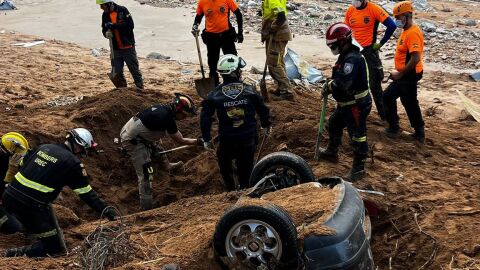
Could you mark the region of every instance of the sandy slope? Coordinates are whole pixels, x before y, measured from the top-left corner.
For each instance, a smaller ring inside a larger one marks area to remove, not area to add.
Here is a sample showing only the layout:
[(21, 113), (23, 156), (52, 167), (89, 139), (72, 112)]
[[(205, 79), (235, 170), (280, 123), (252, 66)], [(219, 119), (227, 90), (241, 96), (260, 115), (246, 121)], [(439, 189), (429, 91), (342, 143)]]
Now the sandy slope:
[[(393, 269), (413, 269), (422, 266), (432, 254), (432, 241), (420, 232), (414, 220), (414, 213), (419, 214), (418, 220), (421, 227), (436, 238), (439, 249), (433, 263), (426, 269), (448, 269), (453, 256), (452, 266), (473, 269), (480, 258), (478, 229), (479, 225), (480, 192), (479, 175), (480, 146), (479, 139), (480, 124), (462, 116), (455, 89), (464, 91), (472, 98), (479, 101), (480, 84), (469, 81), (468, 74), (452, 74), (441, 72), (427, 72), (420, 88), (421, 105), (425, 116), (430, 106), (440, 106), (426, 117), (428, 139), (426, 146), (419, 146), (403, 137), (395, 141), (384, 136), (382, 124), (373, 112), (369, 119), (369, 139), (374, 148), (374, 163), (367, 164), (368, 178), (358, 183), (358, 187), (379, 190), (387, 195), (377, 199), (385, 208), (385, 213), (373, 218), (373, 252), (379, 269), (388, 269), (390, 256)], [(48, 46), (42, 45), (30, 48), (0, 46), (0, 90), (3, 94), (0, 103), (0, 133), (12, 130), (23, 132), (33, 144), (61, 141), (66, 129), (79, 125), (90, 128), (104, 150), (103, 154), (85, 160), (93, 185), (108, 201), (117, 205), (126, 214), (138, 212), (136, 180), (128, 160), (119, 153), (113, 140), (126, 120), (137, 111), (150, 104), (168, 100), (174, 91), (183, 91), (194, 95), (193, 80), (199, 73), (188, 74), (183, 70), (197, 70), (194, 66), (165, 61), (140, 60), (146, 79), (147, 93), (142, 94), (129, 90), (112, 91), (106, 75), (109, 69), (107, 56), (96, 58), (91, 56), (88, 49), (69, 43), (47, 40)], [(197, 149), (192, 152), (175, 153), (169, 157), (173, 160), (184, 160), (187, 164), (186, 172), (170, 176), (160, 172), (154, 184), (155, 203), (158, 207), (183, 198), (199, 195), (208, 196), (180, 202), (158, 209), (159, 213), (169, 213), (162, 222), (184, 223), (189, 216), (182, 205), (192, 203), (203, 209), (222, 213), (222, 202), (229, 202), (234, 199), (221, 193), (222, 187), (218, 170), (212, 155)], [(274, 133), (267, 143), (264, 154), (278, 150), (285, 143), (287, 149), (302, 156), (312, 165), (317, 176), (330, 174), (339, 175), (346, 173), (351, 161), (351, 150), (346, 140), (340, 156), (342, 162), (335, 165), (312, 161), (320, 103), (319, 94), (298, 89), (295, 102), (274, 102), (270, 104), (274, 118)], [(71, 209), (80, 221), (62, 214), (65, 229), (70, 244), (78, 243), (97, 223), (87, 223), (95, 219), (95, 215), (68, 190), (56, 202)], [(25, 269), (32, 266), (56, 269), (74, 267), (72, 256), (58, 259), (48, 259), (38, 262), (26, 259), (16, 260), (0, 259), (0, 265)], [(58, 95), (85, 96), (84, 100), (74, 105), (52, 108), (44, 105)], [(185, 135), (195, 137), (199, 135), (196, 118), (179, 125)], [(0, 44), (9, 44), (36, 38), (31, 36), (0, 34)], [(1, 249), (23, 244), (21, 238), (0, 236)], [(331, 65), (328, 61), (318, 60), (315, 64), (325, 70)], [(133, 229), (135, 235), (147, 228), (138, 223)], [(402, 127), (409, 130), (405, 115), (401, 109)], [(15, 108), (16, 103), (26, 105), (25, 109)], [(171, 140), (164, 140), (167, 147), (173, 147)], [(221, 205), (207, 203), (215, 198)], [(143, 255), (143, 261), (155, 258)], [(439, 98), (442, 103), (435, 103), (434, 98)], [(333, 110), (333, 102), (328, 109)]]

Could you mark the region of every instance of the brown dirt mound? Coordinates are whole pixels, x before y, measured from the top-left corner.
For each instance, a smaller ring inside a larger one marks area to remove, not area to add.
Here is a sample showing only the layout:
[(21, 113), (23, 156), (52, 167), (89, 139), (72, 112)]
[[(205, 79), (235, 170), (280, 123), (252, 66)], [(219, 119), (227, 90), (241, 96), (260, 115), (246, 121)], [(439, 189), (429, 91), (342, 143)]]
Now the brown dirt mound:
[[(480, 202), (479, 162), (480, 158), (479, 123), (471, 121), (460, 121), (455, 117), (459, 111), (454, 90), (465, 91), (473, 100), (478, 100), (479, 84), (472, 83), (466, 75), (441, 72), (426, 72), (419, 93), (422, 109), (437, 105), (440, 96), (439, 112), (425, 117), (427, 137), (427, 144), (419, 147), (406, 136), (396, 139), (387, 138), (383, 133), (383, 125), (373, 110), (368, 121), (369, 146), (373, 146), (374, 162), (367, 163), (368, 177), (354, 185), (361, 188), (382, 191), (387, 195), (378, 199), (386, 206), (382, 215), (372, 218), (373, 236), (372, 244), (375, 263), (382, 269), (388, 269), (391, 260), (392, 269), (416, 269), (428, 262), (434, 248), (433, 240), (419, 231), (419, 226), (435, 238), (438, 251), (425, 269), (458, 268), (474, 269), (480, 259), (478, 230)], [(48, 41), (50, 45), (27, 48), (0, 46), (0, 68), (5, 76), (0, 77), (0, 90), (5, 94), (0, 100), (0, 133), (14, 130), (24, 133), (32, 144), (61, 142), (66, 130), (81, 124), (91, 129), (105, 152), (97, 156), (84, 159), (94, 186), (102, 196), (128, 214), (138, 211), (137, 200), (137, 183), (128, 159), (116, 151), (118, 145), (113, 143), (125, 121), (140, 109), (157, 102), (168, 100), (173, 91), (181, 91), (194, 95), (193, 77), (179, 72), (187, 67), (172, 62), (140, 60), (144, 71), (147, 90), (145, 95), (131, 91), (111, 91), (110, 83), (105, 75), (108, 71), (108, 57), (94, 58), (87, 49), (57, 41)], [(320, 105), (320, 94), (297, 89), (296, 101), (292, 102), (273, 102), (269, 105), (274, 116), (274, 132), (265, 145), (263, 156), (282, 146), (306, 159), (313, 168), (315, 176), (342, 175), (347, 172), (351, 162), (352, 150), (345, 136), (338, 164), (313, 161), (313, 156)], [(159, 206), (188, 196), (220, 193), (223, 187), (214, 156), (197, 149), (193, 151), (178, 152), (168, 156), (174, 161), (184, 160), (188, 165), (184, 174), (174, 175), (159, 172), (154, 184), (155, 203)], [(69, 191), (64, 191), (56, 203), (72, 210), (80, 218), (81, 226), (65, 230), (70, 246), (78, 244), (94, 225), (84, 223), (97, 217)], [(0, 269), (27, 269), (33, 265), (43, 268), (69, 268), (73, 260), (69, 257), (59, 259), (38, 261), (25, 259), (0, 259)], [(161, 217), (157, 218), (155, 212), (146, 212), (147, 219), (167, 223), (182, 224), (196, 218), (186, 214), (185, 208), (190, 206), (173, 204), (172, 209), (163, 208)], [(208, 212), (200, 212), (207, 216), (214, 212), (221, 213), (231, 200), (220, 197), (229, 195), (218, 194), (199, 198), (198, 204), (212, 203)], [(87, 97), (76, 105), (48, 108), (45, 104), (57, 95), (76, 96), (81, 94)], [(180, 123), (180, 128), (185, 136), (198, 137), (198, 118)], [(1, 248), (23, 245), (22, 237), (0, 235)], [(1, 34), (0, 43), (8, 44), (33, 38), (28, 36)], [(152, 240), (159, 244), (185, 232), (173, 226), (172, 233)], [(174, 247), (172, 240), (159, 247), (165, 255), (176, 249), (184, 251), (184, 247)], [(410, 130), (405, 113), (400, 108), (401, 126), (406, 130)], [(166, 149), (174, 146), (170, 140), (165, 140)], [(207, 228), (198, 223), (197, 229), (203, 232)], [(151, 254), (142, 260), (155, 259), (155, 253)], [(334, 108), (334, 103), (329, 103), (329, 114)], [(320, 144), (326, 145), (326, 132)], [(23, 109), (14, 105), (21, 103), (27, 106)], [(208, 200), (219, 200), (220, 206)], [(413, 217), (418, 214), (418, 227)], [(327, 63), (319, 61), (318, 65), (324, 67)], [(129, 269), (135, 269), (139, 265), (131, 265)], [(183, 261), (182, 257), (171, 261)], [(171, 257), (160, 260), (170, 261)]]

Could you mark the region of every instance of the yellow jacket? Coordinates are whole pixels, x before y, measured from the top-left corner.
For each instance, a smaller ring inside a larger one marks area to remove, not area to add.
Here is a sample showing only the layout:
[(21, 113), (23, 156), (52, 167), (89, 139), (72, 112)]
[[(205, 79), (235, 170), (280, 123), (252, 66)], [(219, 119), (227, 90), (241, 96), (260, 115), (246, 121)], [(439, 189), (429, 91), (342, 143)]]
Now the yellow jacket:
[(285, 15), (287, 15), (286, 2), (286, 0), (263, 0), (262, 3), (262, 10), (263, 20), (274, 20), (279, 12), (285, 12)]

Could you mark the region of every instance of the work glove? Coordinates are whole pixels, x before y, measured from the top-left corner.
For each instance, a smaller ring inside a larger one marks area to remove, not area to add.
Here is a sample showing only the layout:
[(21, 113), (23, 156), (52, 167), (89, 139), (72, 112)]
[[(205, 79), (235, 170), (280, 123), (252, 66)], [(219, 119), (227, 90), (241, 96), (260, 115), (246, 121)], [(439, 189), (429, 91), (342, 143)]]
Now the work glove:
[(376, 51), (380, 50), (380, 49), (382, 46), (382, 44), (378, 43), (374, 43), (372, 46), (373, 50)]
[(240, 31), (239, 32), (236, 36), (235, 42), (236, 41), (238, 43), (242, 43), (244, 39), (243, 33), (244, 32)]
[(329, 79), (324, 83), (324, 84), (322, 88), (322, 91), (321, 92), (322, 96), (327, 97), (331, 92), (332, 94), (332, 88), (333, 80)]
[(194, 36), (198, 36), (200, 31), (199, 29), (199, 25), (197, 24), (193, 24), (191, 32)]
[(270, 135), (272, 131), (272, 127), (270, 124), (270, 126), (263, 128), (262, 129), (262, 135), (267, 137), (270, 136)]
[(208, 151), (214, 151), (214, 147), (213, 143), (209, 141), (210, 142), (204, 142), (203, 145), (204, 149)]
[(112, 39), (113, 38), (113, 34), (111, 30), (109, 30), (105, 33), (105, 37), (108, 39)]
[(202, 137), (198, 137), (196, 143), (198, 146), (203, 146), (204, 145), (204, 141)]
[(109, 22), (108, 21), (105, 25), (105, 28), (109, 30), (111, 30), (115, 29), (115, 25), (113, 23)]
[(277, 14), (277, 17), (274, 23), (275, 25), (279, 26), (283, 25), (286, 20), (286, 16), (285, 12), (282, 11)]
[(107, 209), (103, 212), (103, 216), (107, 218), (108, 218), (109, 221), (113, 221), (118, 219), (119, 216), (115, 209), (112, 207), (107, 206)]

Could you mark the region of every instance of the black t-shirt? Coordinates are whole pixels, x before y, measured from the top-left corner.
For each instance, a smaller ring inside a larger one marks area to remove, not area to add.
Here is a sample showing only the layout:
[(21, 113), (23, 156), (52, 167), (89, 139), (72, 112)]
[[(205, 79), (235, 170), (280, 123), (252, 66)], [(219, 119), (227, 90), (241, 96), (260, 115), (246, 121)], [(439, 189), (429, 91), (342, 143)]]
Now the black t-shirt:
[(148, 108), (141, 112), (137, 114), (137, 116), (145, 127), (152, 131), (166, 131), (170, 134), (175, 134), (178, 130), (176, 123), (175, 114), (171, 105), (165, 104), (159, 104)]

